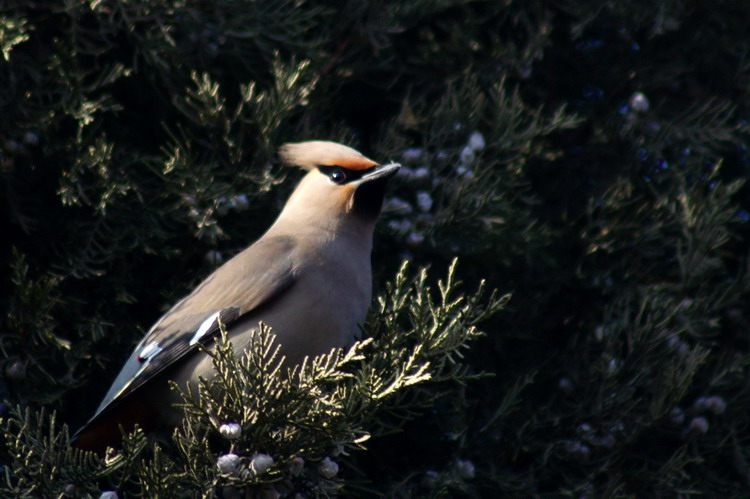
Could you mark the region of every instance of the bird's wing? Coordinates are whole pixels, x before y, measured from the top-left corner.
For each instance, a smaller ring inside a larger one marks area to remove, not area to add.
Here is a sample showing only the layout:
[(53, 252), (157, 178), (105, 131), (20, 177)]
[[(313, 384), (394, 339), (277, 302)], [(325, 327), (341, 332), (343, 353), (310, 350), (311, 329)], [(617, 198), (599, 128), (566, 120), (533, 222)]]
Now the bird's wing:
[(296, 279), (294, 271), (293, 255), (296, 244), (293, 238), (278, 236), (269, 238), (263, 238), (215, 271), (190, 294), (179, 302), (160, 318), (138, 345), (122, 369), (94, 415), (79, 433), (155, 377), (198, 349), (198, 344), (209, 344), (219, 331), (219, 319), (228, 329), (243, 315), (269, 303), (294, 284)]

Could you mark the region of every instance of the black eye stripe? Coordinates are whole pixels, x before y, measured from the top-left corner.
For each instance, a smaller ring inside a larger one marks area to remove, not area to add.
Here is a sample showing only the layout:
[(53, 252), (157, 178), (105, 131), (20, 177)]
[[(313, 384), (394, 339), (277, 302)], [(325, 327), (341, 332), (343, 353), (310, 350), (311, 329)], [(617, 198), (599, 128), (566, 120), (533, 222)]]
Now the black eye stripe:
[(335, 165), (319, 165), (318, 170), (325, 175), (335, 181), (332, 176), (335, 173), (342, 173), (345, 177), (341, 183), (346, 183), (358, 180), (364, 175), (374, 170), (374, 167), (362, 170), (354, 170)]

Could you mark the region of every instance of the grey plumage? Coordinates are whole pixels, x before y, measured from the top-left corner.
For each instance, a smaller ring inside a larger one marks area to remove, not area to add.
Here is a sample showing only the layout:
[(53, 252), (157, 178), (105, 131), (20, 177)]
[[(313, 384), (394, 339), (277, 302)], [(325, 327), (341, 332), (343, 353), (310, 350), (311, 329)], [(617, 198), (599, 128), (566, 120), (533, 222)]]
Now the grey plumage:
[(262, 321), (271, 326), (290, 365), (301, 361), (304, 357), (320, 354), (351, 343), (365, 317), (371, 298), (371, 279), (370, 256), (375, 222), (381, 207), (386, 181), (400, 167), (394, 164), (381, 166), (342, 144), (315, 141), (282, 146), (280, 156), (287, 162), (308, 170), (275, 222), (259, 240), (215, 271), (192, 292), (169, 310), (151, 329), (135, 349), (92, 418), (75, 436), (75, 446), (100, 450), (106, 445), (116, 445), (119, 438), (118, 423), (127, 428), (135, 423), (153, 428), (178, 424), (180, 412), (171, 406), (177, 397), (167, 389), (167, 379), (173, 379), (183, 386), (213, 373), (210, 357), (198, 351), (198, 343), (210, 344), (218, 330), (217, 316), (225, 323), (236, 350), (246, 349), (249, 334)]

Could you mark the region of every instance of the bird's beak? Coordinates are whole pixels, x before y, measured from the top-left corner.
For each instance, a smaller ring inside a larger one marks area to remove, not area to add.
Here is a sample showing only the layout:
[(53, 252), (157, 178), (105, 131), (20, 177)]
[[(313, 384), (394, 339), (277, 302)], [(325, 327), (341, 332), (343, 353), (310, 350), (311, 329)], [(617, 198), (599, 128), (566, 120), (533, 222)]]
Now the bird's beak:
[(378, 179), (387, 179), (393, 176), (401, 167), (401, 165), (397, 163), (390, 163), (383, 165), (378, 165), (372, 168), (372, 170), (365, 174), (356, 181), (357, 184), (363, 184)]

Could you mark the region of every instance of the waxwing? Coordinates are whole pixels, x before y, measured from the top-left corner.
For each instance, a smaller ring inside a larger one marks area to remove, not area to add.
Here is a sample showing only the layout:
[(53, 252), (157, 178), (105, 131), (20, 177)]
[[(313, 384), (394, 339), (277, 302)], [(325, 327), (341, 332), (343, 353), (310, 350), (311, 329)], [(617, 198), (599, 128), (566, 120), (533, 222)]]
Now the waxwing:
[(262, 321), (272, 327), (288, 365), (299, 363), (307, 356), (314, 356), (352, 343), (371, 301), (371, 252), (374, 226), (381, 209), (387, 181), (401, 166), (394, 163), (381, 165), (346, 146), (334, 142), (311, 141), (283, 145), (279, 151), (282, 162), (308, 170), (294, 191), (274, 223), (260, 239), (220, 267), (158, 320), (135, 348), (93, 416), (73, 437), (73, 446), (101, 452), (108, 446), (118, 447), (121, 442), (120, 424), (127, 432), (137, 423), (146, 432), (168, 431), (180, 422), (181, 410), (172, 405), (180, 402), (179, 396), (169, 388), (168, 380), (175, 380), (183, 390), (189, 383), (195, 388), (199, 376), (210, 378), (213, 373), (211, 358), (199, 349), (199, 344), (211, 345), (219, 331), (218, 320), (225, 324), (236, 351), (248, 348), (252, 330)]

